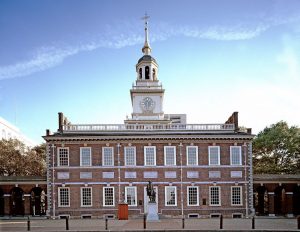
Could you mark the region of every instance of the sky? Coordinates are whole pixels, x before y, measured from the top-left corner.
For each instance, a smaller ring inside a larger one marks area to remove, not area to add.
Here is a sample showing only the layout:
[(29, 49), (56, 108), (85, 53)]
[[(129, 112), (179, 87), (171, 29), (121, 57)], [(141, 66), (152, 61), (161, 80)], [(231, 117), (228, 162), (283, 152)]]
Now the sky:
[(224, 123), (234, 110), (239, 112), (239, 124), (252, 129), (256, 134), (268, 126), (284, 119), (290, 125), (300, 125), (300, 1), (296, 0), (163, 0), (122, 0), (0, 0), (0, 116), (17, 126), (28, 137), (39, 143), (43, 142), (42, 138), (47, 128), (54, 132), (58, 129), (58, 112), (63, 112), (73, 124), (121, 124), (132, 112), (131, 100), (129, 91), (136, 78), (135, 66), (139, 58), (143, 55), (141, 50), (144, 40), (144, 22), (142, 18), (146, 11), (149, 16), (149, 37), (153, 56), (159, 64), (158, 78), (165, 88), (164, 113), (187, 113), (187, 123)]

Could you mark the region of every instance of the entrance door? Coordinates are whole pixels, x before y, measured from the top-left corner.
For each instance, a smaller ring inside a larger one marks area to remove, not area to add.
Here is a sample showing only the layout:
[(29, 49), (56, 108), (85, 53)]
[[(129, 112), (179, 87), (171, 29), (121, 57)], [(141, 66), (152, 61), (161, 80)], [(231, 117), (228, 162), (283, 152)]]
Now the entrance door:
[[(149, 197), (147, 196), (146, 185), (144, 188), (144, 213), (148, 213), (148, 209)], [(158, 188), (159, 187), (155, 186), (153, 187), (156, 193), (156, 201), (157, 213), (158, 211)]]

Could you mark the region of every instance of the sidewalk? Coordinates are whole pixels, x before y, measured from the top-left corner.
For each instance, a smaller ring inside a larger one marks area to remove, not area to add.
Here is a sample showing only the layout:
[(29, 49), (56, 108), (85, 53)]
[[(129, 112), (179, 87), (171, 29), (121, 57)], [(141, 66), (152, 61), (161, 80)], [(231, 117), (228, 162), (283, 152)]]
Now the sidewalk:
[[(108, 220), (107, 226), (108, 230), (105, 230), (105, 220), (101, 219), (69, 219), (69, 230), (72, 231), (144, 231), (143, 219), (117, 220)], [(157, 222), (146, 222), (146, 231), (201, 231), (216, 231), (220, 229), (220, 219), (185, 219), (185, 228), (182, 229), (182, 219), (162, 219)], [(259, 218), (255, 220), (255, 231), (297, 231), (297, 219)], [(66, 219), (58, 219), (54, 220), (50, 219), (42, 219), (40, 220), (31, 220), (30, 225), (31, 231), (66, 231)], [(230, 231), (234, 230), (239, 231), (252, 231), (252, 226), (251, 219), (223, 219), (223, 231)], [(25, 217), (24, 220), (0, 220), (0, 231), (27, 231), (27, 220)]]

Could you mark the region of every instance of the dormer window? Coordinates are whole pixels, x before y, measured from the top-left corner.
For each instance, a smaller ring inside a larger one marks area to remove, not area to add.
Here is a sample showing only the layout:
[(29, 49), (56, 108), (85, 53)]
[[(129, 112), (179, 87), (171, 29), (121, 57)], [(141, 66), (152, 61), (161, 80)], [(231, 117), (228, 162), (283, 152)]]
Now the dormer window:
[(149, 70), (149, 66), (146, 66), (145, 69), (145, 79), (147, 80), (148, 79), (149, 81), (150, 77), (149, 73), (150, 75)]

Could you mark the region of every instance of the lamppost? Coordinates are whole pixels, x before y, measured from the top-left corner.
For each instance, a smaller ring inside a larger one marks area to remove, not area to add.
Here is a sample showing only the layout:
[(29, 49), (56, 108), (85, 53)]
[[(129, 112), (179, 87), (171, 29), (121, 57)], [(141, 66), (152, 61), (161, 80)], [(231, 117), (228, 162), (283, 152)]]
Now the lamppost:
[(52, 191), (53, 195), (52, 193), (53, 205), (53, 219), (55, 219), (55, 206), (56, 208), (55, 204), (56, 206), (55, 191), (55, 172), (54, 168), (55, 154), (55, 145), (53, 144), (51, 145), (52, 151)]

